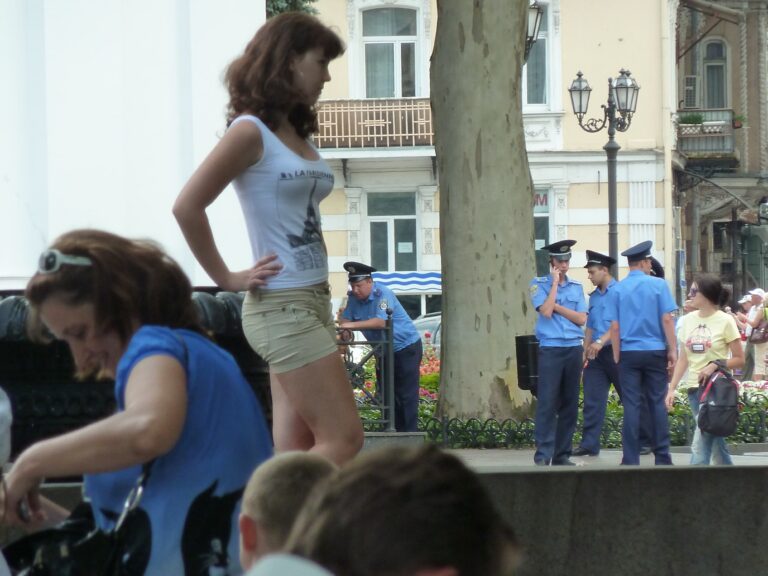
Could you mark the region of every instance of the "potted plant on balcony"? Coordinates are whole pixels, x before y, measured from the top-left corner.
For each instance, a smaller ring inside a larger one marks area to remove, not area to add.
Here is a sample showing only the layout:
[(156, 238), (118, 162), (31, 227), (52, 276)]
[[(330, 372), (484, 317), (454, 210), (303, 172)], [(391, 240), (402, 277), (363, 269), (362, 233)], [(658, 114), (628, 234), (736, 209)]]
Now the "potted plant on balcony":
[(743, 127), (744, 123), (746, 123), (746, 117), (743, 115), (735, 115), (732, 120), (732, 127), (735, 129), (739, 129)]
[(679, 133), (683, 136), (690, 135), (695, 135), (701, 133), (702, 125), (704, 118), (703, 114), (699, 113), (686, 113), (678, 116)]

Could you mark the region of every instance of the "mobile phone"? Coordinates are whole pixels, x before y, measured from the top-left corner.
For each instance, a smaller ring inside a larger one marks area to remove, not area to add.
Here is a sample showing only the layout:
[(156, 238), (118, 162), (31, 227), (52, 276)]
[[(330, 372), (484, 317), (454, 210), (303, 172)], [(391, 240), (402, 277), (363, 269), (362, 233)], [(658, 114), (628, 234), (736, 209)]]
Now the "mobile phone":
[(17, 508), (17, 514), (22, 521), (26, 523), (31, 520), (31, 514), (28, 503), (25, 498), (19, 501)]

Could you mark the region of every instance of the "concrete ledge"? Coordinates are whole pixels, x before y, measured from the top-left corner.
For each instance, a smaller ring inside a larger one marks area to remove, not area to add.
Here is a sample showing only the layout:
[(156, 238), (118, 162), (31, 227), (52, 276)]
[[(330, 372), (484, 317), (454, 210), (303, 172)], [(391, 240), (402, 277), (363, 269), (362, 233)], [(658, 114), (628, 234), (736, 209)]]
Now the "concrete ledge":
[(392, 446), (396, 445), (405, 446), (417, 446), (425, 443), (428, 435), (424, 432), (365, 432), (363, 450)]
[(765, 545), (768, 540), (768, 500), (764, 497), (768, 482), (768, 466), (735, 466), (731, 467), (679, 467), (594, 469), (567, 467), (551, 470), (480, 474), (504, 516), (512, 523), (525, 550), (525, 562), (515, 576), (632, 575), (671, 575), (744, 576), (764, 573), (767, 555)]

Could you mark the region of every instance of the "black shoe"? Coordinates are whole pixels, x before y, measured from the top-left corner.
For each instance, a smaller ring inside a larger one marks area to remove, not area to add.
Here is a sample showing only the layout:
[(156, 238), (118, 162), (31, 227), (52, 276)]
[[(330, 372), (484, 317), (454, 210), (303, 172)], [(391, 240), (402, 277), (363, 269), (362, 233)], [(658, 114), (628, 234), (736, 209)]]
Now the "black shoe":
[(593, 457), (598, 456), (599, 452), (593, 452), (589, 451), (582, 447), (579, 447), (574, 450), (573, 450), (571, 455), (574, 456), (578, 457), (585, 456), (591, 456)]
[(550, 461), (548, 460), (541, 459), (539, 460), (535, 460), (535, 465), (538, 466), (548, 466), (550, 465)]
[(640, 448), (639, 454), (642, 455), (648, 455), (652, 453), (653, 449), (649, 446), (645, 446)]
[(552, 465), (555, 466), (573, 466), (577, 465), (574, 462), (567, 458), (560, 460), (553, 460)]

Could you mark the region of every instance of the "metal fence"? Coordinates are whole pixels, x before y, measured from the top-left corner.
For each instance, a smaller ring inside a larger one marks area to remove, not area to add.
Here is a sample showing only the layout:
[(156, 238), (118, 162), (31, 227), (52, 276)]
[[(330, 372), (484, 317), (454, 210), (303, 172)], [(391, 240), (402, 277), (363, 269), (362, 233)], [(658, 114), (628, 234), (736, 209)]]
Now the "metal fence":
[[(420, 419), (419, 429), (427, 433), (428, 440), (448, 448), (473, 448), (486, 449), (499, 448), (516, 449), (529, 448), (535, 446), (534, 433), (534, 422), (531, 418), (520, 421), (509, 419), (501, 421), (490, 419), (486, 420), (430, 417)], [(758, 394), (749, 397), (743, 396), (741, 400), (743, 406), (737, 430), (727, 441), (731, 443), (765, 443), (768, 439), (768, 426), (766, 422), (766, 412), (768, 408), (768, 395)], [(683, 446), (690, 445), (695, 427), (695, 422), (686, 403), (678, 403), (669, 418), (671, 446)], [(601, 437), (602, 448), (620, 448), (623, 418), (612, 416), (605, 419)], [(580, 441), (581, 425), (581, 409), (577, 431), (574, 437), (574, 446)]]
[(317, 147), (322, 149), (345, 148), (377, 148), (427, 146), (433, 146), (433, 133), (430, 100), (426, 98), (411, 98), (407, 99), (328, 100), (319, 102), (318, 117), (319, 132), (313, 137)]
[[(365, 429), (371, 431), (395, 432), (394, 403), (394, 358), (392, 316), (392, 310), (388, 308), (385, 328), (379, 331), (383, 336), (377, 340), (355, 340), (352, 330), (341, 328), (337, 329), (339, 344), (344, 347), (344, 361), (349, 379), (356, 393), (356, 398)], [(366, 385), (368, 373), (366, 367), (373, 363), (376, 367), (374, 373), (374, 389), (372, 390)], [(360, 352), (355, 360), (354, 349)]]
[[(734, 153), (733, 109), (703, 109), (701, 110), (689, 110), (679, 115), (678, 124), (678, 149), (688, 154), (724, 154), (729, 155)], [(686, 119), (697, 115), (697, 123), (686, 123)]]

